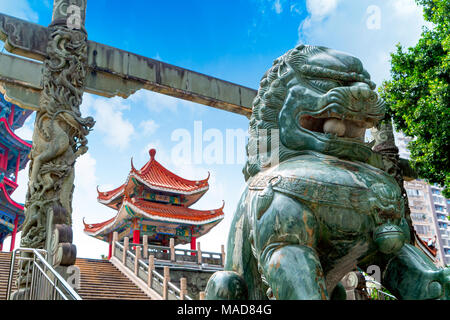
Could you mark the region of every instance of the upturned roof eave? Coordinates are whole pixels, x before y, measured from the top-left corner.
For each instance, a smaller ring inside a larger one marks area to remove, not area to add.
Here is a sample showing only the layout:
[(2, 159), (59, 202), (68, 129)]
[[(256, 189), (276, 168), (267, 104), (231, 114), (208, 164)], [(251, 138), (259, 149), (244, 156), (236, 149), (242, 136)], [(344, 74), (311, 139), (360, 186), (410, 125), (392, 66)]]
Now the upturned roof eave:
[[(84, 231), (86, 234), (95, 237), (101, 235), (105, 235), (113, 231), (117, 225), (125, 219), (131, 219), (129, 215), (126, 211), (126, 206), (130, 207), (133, 211), (151, 220), (161, 221), (165, 222), (195, 225), (206, 225), (217, 221), (217, 223), (221, 221), (224, 217), (224, 214), (222, 210), (223, 207), (219, 209), (215, 209), (214, 211), (220, 210), (220, 214), (214, 216), (213, 218), (201, 220), (193, 220), (177, 218), (161, 217), (156, 214), (152, 214), (126, 200), (122, 204), (115, 217), (100, 223), (90, 224), (83, 222), (85, 226)], [(101, 225), (105, 224), (95, 231), (89, 231), (86, 227), (90, 225)], [(200, 210), (190, 209), (200, 212), (206, 212)]]

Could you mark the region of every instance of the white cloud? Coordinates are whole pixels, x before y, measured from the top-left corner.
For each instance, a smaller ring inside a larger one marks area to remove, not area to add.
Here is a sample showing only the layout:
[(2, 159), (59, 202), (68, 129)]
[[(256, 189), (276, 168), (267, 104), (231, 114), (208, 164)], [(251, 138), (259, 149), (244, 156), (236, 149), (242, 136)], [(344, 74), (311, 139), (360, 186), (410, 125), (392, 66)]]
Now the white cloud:
[(135, 132), (134, 126), (131, 122), (124, 118), (123, 112), (129, 110), (130, 106), (126, 100), (116, 97), (110, 99), (94, 97), (86, 93), (83, 97), (83, 102), (80, 108), (83, 115), (93, 114), (96, 123), (93, 129), (104, 135), (104, 143), (112, 147), (117, 147), (122, 150), (128, 147), (132, 137)]
[(72, 225), (74, 236), (73, 242), (77, 247), (77, 256), (91, 258), (100, 258), (101, 253), (107, 255), (108, 251), (108, 244), (102, 241), (92, 238), (84, 233), (83, 217), (86, 223), (98, 223), (110, 219), (116, 212), (97, 202), (97, 194), (96, 187), (98, 183), (98, 179), (96, 175), (96, 161), (89, 152), (79, 157), (75, 165), (75, 186), (72, 205), (73, 209), (72, 216)]
[(276, 0), (273, 6), (274, 9), (277, 14), (280, 14), (283, 10), (282, 5), (280, 1), (281, 0)]
[(29, 176), (28, 178), (29, 168), (30, 163), (29, 161), (24, 169), (19, 171), (18, 176), (18, 186), (11, 196), (12, 199), (17, 202), (23, 204), (25, 203), (26, 194), (28, 189), (28, 184)]
[[(369, 0), (362, 0), (344, 1), (332, 0), (324, 1), (308, 0), (307, 7), (309, 15), (299, 26), (299, 43), (315, 45), (320, 45), (347, 52), (361, 59), (366, 69), (371, 75), (373, 80), (379, 85), (384, 80), (389, 79), (390, 63), (390, 53), (395, 51), (395, 45), (400, 42), (405, 48), (414, 45), (420, 37), (422, 27), (425, 23), (422, 14), (422, 8), (416, 5), (414, 0), (392, 0), (376, 2)], [(368, 20), (374, 18), (373, 14), (378, 14), (376, 28), (368, 28)], [(371, 6), (373, 9), (375, 4), (377, 11), (368, 10)]]
[(311, 16), (313, 20), (317, 19), (321, 19), (326, 16), (331, 14), (336, 8), (338, 3), (338, 0), (307, 0), (306, 5), (307, 9)]
[(161, 126), (152, 119), (148, 120), (146, 120), (141, 122), (139, 126), (142, 130), (141, 134), (148, 136), (152, 135), (152, 134)]
[(147, 90), (140, 90), (128, 98), (133, 104), (140, 105), (146, 107), (149, 111), (154, 112), (160, 113), (160, 112), (169, 110), (175, 112), (179, 103), (179, 99), (173, 97)]
[(14, 133), (22, 139), (30, 141), (32, 140), (32, 138), (34, 127), (35, 117), (36, 113), (34, 111), (25, 121), (22, 127), (21, 127), (14, 131)]
[(27, 0), (13, 0), (15, 1), (7, 0), (0, 0), (0, 4), (1, 12), (5, 14), (9, 15), (25, 20), (33, 22), (38, 22), (39, 17), (37, 13), (33, 10), (31, 8)]
[(414, 0), (388, 0), (386, 5), (394, 10), (395, 10), (395, 15), (398, 16), (404, 16), (409, 18), (410, 17), (414, 15), (418, 16), (422, 14), (421, 10), (418, 10), (418, 6)]
[(292, 12), (298, 14), (302, 14), (302, 10), (299, 8), (297, 3), (295, 3), (291, 5), (290, 8), (290, 12)]
[(160, 140), (158, 139), (159, 140), (154, 140), (149, 142), (143, 149), (142, 148), (140, 154), (140, 158), (143, 162), (142, 164), (134, 163), (134, 164), (138, 170), (144, 163), (146, 163), (150, 158), (149, 151), (154, 148), (156, 151), (155, 159), (159, 162), (164, 165), (172, 162), (171, 161), (170, 153), (168, 153), (166, 149), (162, 144)]

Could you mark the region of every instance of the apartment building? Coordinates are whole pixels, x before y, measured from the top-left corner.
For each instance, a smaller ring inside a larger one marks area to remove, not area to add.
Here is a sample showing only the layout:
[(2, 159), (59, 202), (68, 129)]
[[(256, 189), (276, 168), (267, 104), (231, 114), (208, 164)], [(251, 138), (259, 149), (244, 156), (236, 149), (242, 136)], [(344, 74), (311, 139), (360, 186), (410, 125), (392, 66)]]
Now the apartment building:
[(437, 250), (436, 264), (440, 266), (450, 265), (450, 220), (448, 220), (450, 209), (450, 200), (442, 196), (442, 188), (435, 185), (431, 185), (424, 181), (419, 179), (414, 181), (405, 182), (405, 188), (407, 192), (409, 205), (411, 212), (411, 217), (415, 231), (421, 239), (430, 244), (433, 244)]

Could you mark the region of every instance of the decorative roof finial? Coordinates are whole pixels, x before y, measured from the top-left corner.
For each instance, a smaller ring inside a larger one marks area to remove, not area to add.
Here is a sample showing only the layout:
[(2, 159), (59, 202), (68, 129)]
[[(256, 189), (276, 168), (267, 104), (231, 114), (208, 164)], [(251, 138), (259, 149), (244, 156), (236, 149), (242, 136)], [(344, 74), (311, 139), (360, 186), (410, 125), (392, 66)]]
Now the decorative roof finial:
[(153, 148), (151, 149), (150, 149), (149, 153), (152, 160), (154, 159), (156, 152), (157, 151)]

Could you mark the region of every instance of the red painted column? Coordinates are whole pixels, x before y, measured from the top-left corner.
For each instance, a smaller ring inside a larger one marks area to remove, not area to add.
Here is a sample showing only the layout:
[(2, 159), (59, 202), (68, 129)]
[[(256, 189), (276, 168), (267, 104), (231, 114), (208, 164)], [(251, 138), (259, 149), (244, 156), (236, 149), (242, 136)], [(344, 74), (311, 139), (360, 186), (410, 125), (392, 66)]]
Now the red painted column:
[[(193, 237), (191, 237), (190, 248), (192, 250), (196, 250), (196, 237), (191, 236)], [(192, 252), (191, 253), (192, 256), (196, 255), (196, 253)]]
[(135, 219), (134, 222), (133, 239), (133, 243), (135, 244), (139, 244), (140, 242), (140, 230), (139, 225), (137, 221), (137, 219)]
[(0, 244), (0, 253), (3, 249), (3, 240)]
[(110, 233), (109, 236), (109, 249), (108, 256), (108, 260), (110, 260), (112, 255), (112, 233)]
[(15, 176), (15, 182), (17, 183), (19, 169), (20, 163), (20, 150), (17, 157), (16, 165)]
[(6, 149), (5, 148), (4, 153), (1, 163), (1, 167), (6, 170), (7, 169), (8, 157), (9, 151), (10, 150)]
[(11, 110), (8, 120), (8, 122), (11, 127), (12, 124), (14, 119), (14, 115), (15, 107), (14, 105), (11, 106)]
[(15, 240), (17, 231), (18, 223), (18, 216), (16, 215), (14, 222), (14, 229), (12, 234), (11, 239), (10, 251), (13, 251), (15, 246)]

